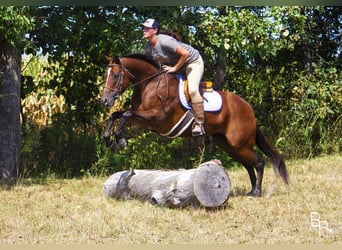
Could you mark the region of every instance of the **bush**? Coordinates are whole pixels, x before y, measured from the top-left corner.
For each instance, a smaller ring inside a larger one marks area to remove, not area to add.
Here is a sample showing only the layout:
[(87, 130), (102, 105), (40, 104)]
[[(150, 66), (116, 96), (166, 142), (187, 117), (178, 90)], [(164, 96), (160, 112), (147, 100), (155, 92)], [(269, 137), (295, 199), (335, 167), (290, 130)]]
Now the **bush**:
[(337, 73), (335, 68), (324, 69), (316, 67), (315, 71), (311, 74), (302, 74), (293, 85), (291, 100), (288, 101), (291, 105), (282, 118), (279, 124), (281, 127), (280, 137), (277, 143), (278, 147), (285, 148), (288, 156), (294, 158), (310, 157), (322, 154), (329, 154), (341, 152), (342, 141), (340, 131), (342, 131), (342, 96), (341, 73)]

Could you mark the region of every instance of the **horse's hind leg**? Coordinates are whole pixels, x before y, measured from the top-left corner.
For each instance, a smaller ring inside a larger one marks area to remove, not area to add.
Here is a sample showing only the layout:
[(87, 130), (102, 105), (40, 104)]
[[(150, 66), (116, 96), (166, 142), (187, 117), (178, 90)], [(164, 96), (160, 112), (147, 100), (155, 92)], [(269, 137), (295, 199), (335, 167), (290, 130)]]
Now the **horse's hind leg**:
[[(252, 188), (250, 192), (246, 195), (253, 196), (261, 196), (262, 182), (263, 175), (264, 171), (264, 160), (258, 155), (256, 153), (253, 148), (245, 147), (236, 148), (230, 144), (226, 138), (223, 134), (213, 136), (215, 142), (218, 146), (224, 150), (236, 161), (242, 164), (245, 168), (247, 170)], [(255, 174), (255, 169), (257, 174)]]
[[(262, 192), (262, 180), (263, 178), (265, 161), (251, 148), (244, 148), (246, 149), (239, 150), (238, 153), (238, 157), (243, 160), (240, 161), (248, 171), (250, 177), (252, 188), (252, 190), (246, 195), (260, 197)], [(254, 168), (256, 171), (256, 179), (255, 181), (255, 177)], [(253, 172), (253, 174), (250, 173)]]

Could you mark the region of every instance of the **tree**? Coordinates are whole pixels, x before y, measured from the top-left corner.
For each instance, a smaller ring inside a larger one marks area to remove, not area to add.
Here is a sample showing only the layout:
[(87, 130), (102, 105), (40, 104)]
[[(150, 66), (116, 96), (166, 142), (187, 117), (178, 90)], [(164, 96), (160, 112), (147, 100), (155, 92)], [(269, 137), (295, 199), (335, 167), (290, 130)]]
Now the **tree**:
[(23, 45), (24, 34), (33, 27), (33, 19), (25, 15), (28, 7), (0, 7), (0, 94), (0, 179), (16, 178), (20, 175), (21, 155), (21, 136), (20, 113), (21, 61), (21, 56)]

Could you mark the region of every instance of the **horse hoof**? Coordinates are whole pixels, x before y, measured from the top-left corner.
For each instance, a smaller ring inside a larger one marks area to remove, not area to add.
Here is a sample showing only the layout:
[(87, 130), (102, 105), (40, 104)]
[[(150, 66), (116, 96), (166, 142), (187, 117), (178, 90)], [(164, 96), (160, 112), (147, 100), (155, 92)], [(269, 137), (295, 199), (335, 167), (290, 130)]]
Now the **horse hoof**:
[(125, 139), (123, 138), (121, 138), (118, 142), (118, 147), (119, 145), (120, 149), (125, 149), (127, 145), (127, 143)]
[(249, 197), (261, 197), (261, 192), (258, 190), (253, 190), (246, 195)]

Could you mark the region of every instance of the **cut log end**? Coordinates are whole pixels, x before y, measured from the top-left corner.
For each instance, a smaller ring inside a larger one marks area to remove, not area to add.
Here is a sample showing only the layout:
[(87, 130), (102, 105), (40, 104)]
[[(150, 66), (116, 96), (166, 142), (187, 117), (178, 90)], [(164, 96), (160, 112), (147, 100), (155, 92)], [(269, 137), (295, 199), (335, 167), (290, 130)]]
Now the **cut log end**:
[(222, 166), (221, 163), (217, 164), (217, 162), (211, 161), (210, 162), (204, 163), (199, 166), (194, 180), (194, 193), (196, 197), (203, 206), (213, 208), (218, 207), (224, 204), (228, 200), (230, 193), (231, 188), (230, 181), (228, 175)]

